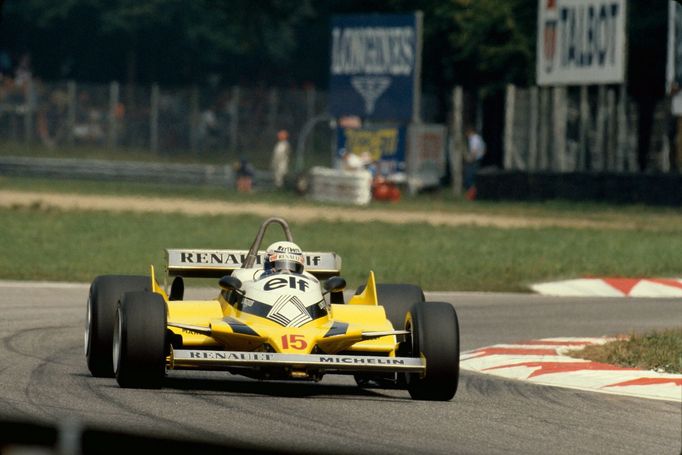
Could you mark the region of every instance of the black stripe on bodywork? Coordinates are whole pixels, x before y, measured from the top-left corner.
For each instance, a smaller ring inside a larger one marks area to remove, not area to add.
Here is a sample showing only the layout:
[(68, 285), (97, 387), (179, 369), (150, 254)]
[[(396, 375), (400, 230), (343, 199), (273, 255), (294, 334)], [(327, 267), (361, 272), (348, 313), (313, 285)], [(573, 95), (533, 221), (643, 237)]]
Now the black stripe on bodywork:
[(257, 332), (256, 332), (251, 328), (247, 325), (240, 321), (230, 317), (225, 319), (225, 321), (232, 329), (234, 333), (236, 333), (244, 335), (259, 336)]
[[(268, 313), (272, 310), (272, 306), (264, 304), (264, 303), (250, 299), (242, 298), (235, 307), (240, 311), (268, 319)], [(305, 311), (309, 314), (312, 320), (327, 316), (328, 311), (323, 299), (321, 301), (308, 307), (304, 307)]]
[(338, 322), (333, 322), (332, 326), (330, 328), (326, 334), (325, 333), (324, 338), (340, 335), (342, 335), (346, 333), (349, 325), (348, 323)]

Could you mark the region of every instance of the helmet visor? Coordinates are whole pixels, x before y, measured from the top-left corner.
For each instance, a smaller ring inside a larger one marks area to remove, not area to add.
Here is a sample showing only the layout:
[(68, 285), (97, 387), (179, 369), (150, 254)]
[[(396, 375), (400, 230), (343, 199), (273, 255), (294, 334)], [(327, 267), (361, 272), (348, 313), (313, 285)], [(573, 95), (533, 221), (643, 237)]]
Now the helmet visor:
[(273, 269), (278, 272), (281, 271), (289, 271), (297, 273), (303, 273), (303, 264), (300, 262), (287, 259), (281, 259), (273, 262)]

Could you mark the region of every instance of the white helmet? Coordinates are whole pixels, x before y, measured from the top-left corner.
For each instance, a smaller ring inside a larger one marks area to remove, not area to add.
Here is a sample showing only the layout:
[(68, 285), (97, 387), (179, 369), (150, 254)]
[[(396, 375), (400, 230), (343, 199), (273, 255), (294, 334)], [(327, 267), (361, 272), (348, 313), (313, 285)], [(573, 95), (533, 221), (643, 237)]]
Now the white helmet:
[(272, 244), (266, 249), (264, 260), (264, 273), (270, 273), (288, 271), (296, 273), (302, 273), (304, 268), (305, 259), (302, 251), (299, 246), (292, 242), (284, 241), (280, 241)]

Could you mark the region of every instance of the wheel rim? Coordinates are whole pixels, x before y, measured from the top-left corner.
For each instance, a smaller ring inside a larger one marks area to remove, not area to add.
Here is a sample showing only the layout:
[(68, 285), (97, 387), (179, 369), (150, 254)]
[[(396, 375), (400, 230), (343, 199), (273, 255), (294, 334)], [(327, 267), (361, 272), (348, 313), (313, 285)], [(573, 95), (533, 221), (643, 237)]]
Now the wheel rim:
[(112, 355), (113, 369), (115, 375), (118, 370), (121, 348), (122, 324), (120, 313), (120, 308), (116, 314), (116, 327), (113, 335), (112, 350)]
[(91, 298), (89, 295), (88, 299), (86, 313), (85, 329), (84, 336), (84, 347), (85, 355), (88, 356), (90, 352), (90, 346), (91, 342), (90, 335), (91, 327), (90, 329), (92, 316), (91, 303)]
[[(410, 355), (414, 357), (421, 357), (420, 353), (416, 345), (416, 341), (414, 330), (414, 326), (411, 319), (407, 324), (406, 328), (409, 332), (410, 342)], [(418, 380), (420, 376), (419, 373), (406, 373), (405, 378), (407, 384), (409, 385)]]

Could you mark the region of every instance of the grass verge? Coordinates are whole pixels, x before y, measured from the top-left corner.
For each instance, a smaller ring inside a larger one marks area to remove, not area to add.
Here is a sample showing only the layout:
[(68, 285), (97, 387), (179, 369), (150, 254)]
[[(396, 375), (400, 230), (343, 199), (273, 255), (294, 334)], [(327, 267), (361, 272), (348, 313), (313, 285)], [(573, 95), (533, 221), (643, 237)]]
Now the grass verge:
[(600, 346), (594, 345), (579, 351), (571, 351), (570, 356), (598, 362), (661, 372), (682, 374), (682, 328), (677, 328), (659, 331), (655, 331), (641, 335), (633, 334), (627, 339), (613, 341)]
[[(502, 229), (489, 227), (465, 226), (452, 227), (409, 224), (327, 222), (299, 223), (291, 218), (290, 223), (295, 238), (304, 250), (337, 251), (343, 259), (343, 274), (351, 288), (363, 284), (369, 270), (374, 270), (379, 281), (415, 283), (428, 290), (487, 291), (527, 291), (527, 286), (534, 282), (589, 275), (632, 276), (678, 276), (682, 268), (682, 236), (675, 232), (657, 232), (622, 230), (606, 231), (587, 229), (549, 228)], [(109, 273), (147, 273), (150, 264), (154, 264), (160, 274), (165, 265), (163, 254), (164, 248), (248, 248), (262, 220), (254, 216), (200, 216), (154, 213), (62, 211), (37, 207), (0, 209), (0, 275), (3, 279), (58, 280), (88, 282), (97, 275)], [(266, 243), (279, 237), (265, 238)]]

